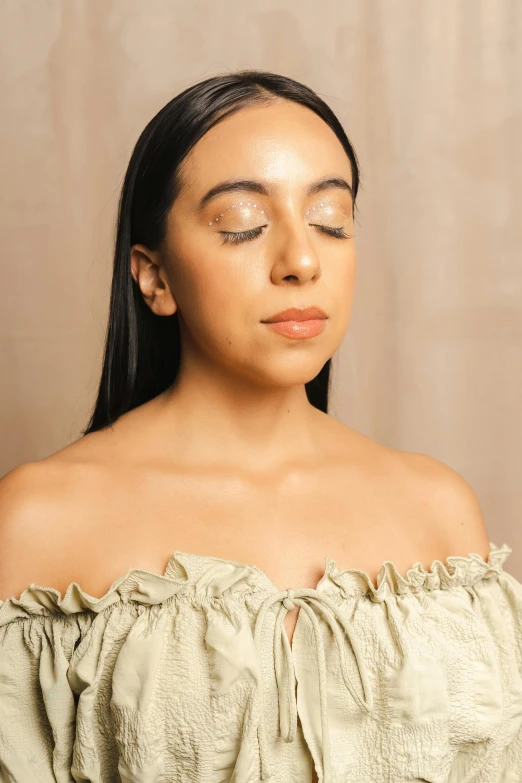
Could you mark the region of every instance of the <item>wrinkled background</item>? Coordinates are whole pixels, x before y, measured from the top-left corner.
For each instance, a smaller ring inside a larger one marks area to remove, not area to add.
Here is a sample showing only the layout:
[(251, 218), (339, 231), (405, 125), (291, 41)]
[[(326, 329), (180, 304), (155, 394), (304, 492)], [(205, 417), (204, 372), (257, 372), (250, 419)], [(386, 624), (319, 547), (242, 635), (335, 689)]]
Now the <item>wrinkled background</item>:
[(471, 483), (482, 505), (492, 541), (514, 547), (506, 568), (522, 579), (522, 262), (522, 3), (515, 0), (335, 0), (264, 3), (155, 0), (1, 0), (0, 5), (1, 204), (0, 411), (0, 475), (20, 463), (44, 457), (77, 438), (88, 418), (98, 383), (108, 305), (113, 231), (119, 187), (133, 146), (148, 120), (179, 91), (205, 77), (243, 67), (261, 67), (297, 78), (313, 87), (336, 110), (358, 154), (363, 175), (356, 229), (359, 264), (353, 316), (343, 347), (336, 357), (331, 414), (378, 440), (396, 448), (430, 454), (455, 468)]

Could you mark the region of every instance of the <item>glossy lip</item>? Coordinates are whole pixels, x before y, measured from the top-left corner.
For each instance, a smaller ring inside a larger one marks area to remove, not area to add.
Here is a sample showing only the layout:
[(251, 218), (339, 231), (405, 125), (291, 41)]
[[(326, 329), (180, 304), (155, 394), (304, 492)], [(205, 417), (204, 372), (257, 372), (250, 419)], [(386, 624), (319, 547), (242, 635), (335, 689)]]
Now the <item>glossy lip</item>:
[(320, 334), (325, 328), (327, 318), (321, 318), (302, 321), (295, 320), (271, 322), (265, 324), (269, 329), (287, 338), (296, 339), (311, 338)]
[(319, 308), (315, 306), (304, 308), (291, 308), (280, 312), (261, 322), (264, 323), (273, 323), (289, 321), (305, 321), (325, 319), (327, 318), (326, 314)]

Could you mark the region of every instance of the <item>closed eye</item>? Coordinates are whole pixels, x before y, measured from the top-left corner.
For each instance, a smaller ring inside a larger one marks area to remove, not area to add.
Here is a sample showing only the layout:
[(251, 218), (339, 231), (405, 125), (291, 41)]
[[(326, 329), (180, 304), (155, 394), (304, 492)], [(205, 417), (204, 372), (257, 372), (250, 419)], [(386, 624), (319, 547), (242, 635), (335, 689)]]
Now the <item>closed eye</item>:
[[(220, 232), (223, 237), (223, 242), (239, 243), (253, 240), (261, 234), (266, 225), (264, 225), (252, 229), (239, 232), (232, 232), (222, 231)], [(343, 228), (335, 228), (314, 224), (310, 224), (330, 236), (341, 239), (351, 238), (354, 236), (346, 233)]]
[(352, 238), (353, 235), (346, 234), (343, 228), (333, 228), (315, 224), (310, 224), (312, 225), (328, 235), (343, 239)]
[(223, 237), (223, 242), (226, 243), (226, 242), (239, 243), (252, 240), (261, 234), (263, 229), (267, 226), (260, 226), (253, 229), (248, 230), (239, 232), (232, 232), (222, 231), (220, 232)]

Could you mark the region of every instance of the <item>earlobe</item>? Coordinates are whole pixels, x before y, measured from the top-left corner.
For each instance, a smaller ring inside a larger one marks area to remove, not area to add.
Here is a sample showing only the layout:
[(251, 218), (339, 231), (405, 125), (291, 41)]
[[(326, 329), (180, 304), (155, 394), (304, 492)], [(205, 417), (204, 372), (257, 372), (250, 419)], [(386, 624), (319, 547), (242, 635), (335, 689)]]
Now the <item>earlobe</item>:
[(157, 295), (154, 296), (153, 301), (149, 305), (155, 314), (165, 316), (173, 315), (177, 309), (177, 305), (168, 287), (166, 287), (161, 291), (157, 290)]

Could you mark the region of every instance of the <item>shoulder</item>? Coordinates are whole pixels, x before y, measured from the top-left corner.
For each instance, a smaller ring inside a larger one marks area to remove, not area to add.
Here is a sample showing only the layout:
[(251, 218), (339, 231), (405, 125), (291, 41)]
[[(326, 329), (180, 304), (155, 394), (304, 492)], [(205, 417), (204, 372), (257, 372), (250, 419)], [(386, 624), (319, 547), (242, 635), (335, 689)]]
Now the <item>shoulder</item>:
[(46, 538), (50, 518), (55, 517), (53, 513), (53, 497), (56, 493), (57, 474), (56, 469), (44, 461), (24, 464), (13, 469), (0, 480), (0, 600), (20, 593), (34, 578), (24, 579), (26, 575), (34, 573), (33, 568), (38, 557), (45, 561), (48, 550), (47, 542), (52, 539), (52, 533)]
[(448, 554), (467, 556), (472, 553), (480, 554), (486, 560), (490, 549), (490, 538), (478, 497), (470, 484), (460, 473), (443, 462), (424, 454), (408, 452), (396, 452), (398, 461), (402, 466), (414, 496), (418, 499), (426, 515), (425, 519), (436, 528), (446, 542)]
[(19, 595), (31, 583), (60, 585), (65, 564), (74, 551), (79, 529), (86, 524), (90, 506), (88, 501), (99, 481), (98, 472), (89, 464), (66, 458), (60, 452), (39, 461), (25, 463), (13, 469), (0, 479), (0, 600)]
[(43, 514), (44, 524), (51, 523), (52, 519), (74, 494), (81, 485), (98, 472), (96, 461), (89, 458), (81, 442), (77, 441), (52, 455), (37, 461), (24, 463), (14, 468), (0, 479), (0, 532), (3, 536), (7, 530), (11, 533), (16, 529), (23, 529), (29, 534), (32, 524), (41, 524)]
[(3, 536), (14, 529), (29, 525), (35, 511), (40, 511), (42, 507), (49, 499), (53, 491), (62, 478), (62, 474), (52, 462), (42, 461), (25, 463), (13, 469), (0, 479), (0, 532)]
[(398, 450), (385, 445), (336, 420), (329, 420), (322, 414), (323, 418), (319, 420), (328, 435), (328, 443), (335, 444), (334, 459), (351, 471), (356, 463), (367, 481), (366, 492), (375, 486), (376, 500), (383, 513), (392, 513), (407, 535), (415, 539), (415, 547), (421, 547), (423, 539), (429, 548), (434, 546), (447, 555), (467, 556), (471, 553), (476, 553), (487, 559), (490, 548), (489, 535), (479, 501), (472, 487), (460, 473), (442, 461), (425, 454)]

